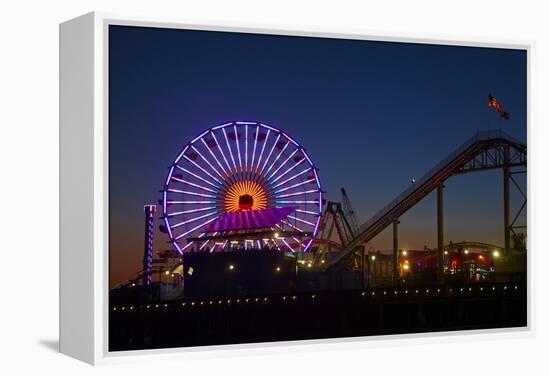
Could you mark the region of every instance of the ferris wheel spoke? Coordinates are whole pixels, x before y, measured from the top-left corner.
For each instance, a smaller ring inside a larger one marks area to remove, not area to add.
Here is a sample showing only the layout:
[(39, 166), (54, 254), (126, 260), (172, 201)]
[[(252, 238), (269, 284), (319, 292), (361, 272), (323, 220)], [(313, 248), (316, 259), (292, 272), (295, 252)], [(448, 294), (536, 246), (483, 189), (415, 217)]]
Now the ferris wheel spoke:
[[(203, 250), (206, 245), (210, 242), (211, 242), (211, 240), (207, 240), (207, 241), (203, 243), (203, 245), (199, 247), (199, 250)], [(214, 234), (213, 232), (213, 236), (217, 235), (218, 233), (219, 232), (215, 232)], [(215, 248), (215, 243), (214, 246)], [(211, 250), (212, 252), (212, 249)]]
[(207, 194), (203, 194), (189, 191), (174, 189), (168, 189), (167, 191), (169, 192), (183, 194), (194, 196), (204, 197), (209, 198), (216, 198), (216, 196), (215, 195)]
[(217, 202), (215, 201), (179, 201), (167, 200), (167, 203), (170, 204), (214, 204)]
[(224, 178), (225, 177), (221, 174), (219, 172), (210, 162), (209, 160), (205, 158), (203, 154), (194, 146), (192, 146), (192, 149), (201, 157), (203, 161), (205, 161), (210, 168), (223, 180)]
[(258, 171), (263, 154), (268, 141), (271, 130), (269, 128), (268, 131), (264, 140), (263, 141), (261, 151), (256, 164), (255, 172), (258, 173)]
[(175, 224), (171, 226), (172, 229), (194, 222), (201, 219), (206, 218), (213, 215), (217, 213), (217, 211), (213, 211), (213, 212), (208, 213), (191, 219), (183, 221), (179, 223)]
[(218, 141), (213, 131), (211, 131), (211, 135), (216, 143), (220, 153), (222, 156), (225, 162), (229, 172), (232, 173), (232, 170), (230, 165), (221, 147), (221, 145)]
[(313, 238), (309, 239), (309, 240), (306, 246), (303, 248), (303, 252), (307, 252), (307, 251), (311, 245), (313, 241)]
[(217, 163), (223, 173), (227, 176), (229, 175), (218, 159), (212, 151), (211, 149), (203, 138), (201, 138), (201, 140), (204, 145), (214, 159)]
[(317, 204), (320, 202), (316, 200), (303, 200), (299, 201), (287, 200), (278, 200), (277, 203), (290, 204)]
[(296, 209), (296, 212), (301, 213), (312, 215), (317, 217), (322, 216), (317, 212), (311, 211), (299, 209)]
[(277, 169), (272, 172), (272, 174), (268, 177), (268, 181), (269, 180), (286, 165), (286, 163), (300, 150), (296, 149), (278, 166), (278, 168)]
[(315, 224), (305, 220), (299, 218), (291, 215), (288, 216), (288, 217), (295, 220), (305, 224), (309, 225), (313, 227), (315, 227)]
[(282, 220), (281, 222), (300, 232), (304, 232), (304, 230), (299, 228), (298, 226), (291, 223), (285, 220)]
[[(295, 251), (286, 241), (284, 238), (281, 238), (280, 241), (281, 241), (294, 253)], [(297, 242), (299, 243), (300, 241), (295, 237), (290, 237), (292, 238)], [(284, 229), (281, 226), (277, 225), (276, 225), (276, 227), (282, 230)]]
[[(187, 243), (184, 247), (180, 249), (177, 242), (174, 242), (174, 244), (178, 249), (181, 252), (185, 251), (188, 248), (196, 242), (194, 241)], [(198, 236), (198, 238), (202, 238), (206, 233), (200, 233)]]
[(290, 186), (273, 192), (275, 193), (275, 194), (287, 191), (293, 188), (300, 187), (300, 186), (315, 182), (315, 179), (308, 179), (310, 180), (303, 181)]
[(276, 139), (265, 161), (259, 173), (265, 175), (263, 172), (278, 142), (281, 136), (281, 134), (279, 134)]
[(192, 213), (201, 212), (217, 208), (214, 206), (209, 206), (211, 207), (206, 207), (197, 209), (193, 209), (184, 211), (175, 212), (166, 214), (166, 217), (173, 217), (188, 214)]
[(210, 185), (215, 188), (220, 188), (217, 185), (194, 173), (178, 165), (175, 166), (182, 171), (183, 171), (204, 182)]
[(306, 195), (312, 193), (316, 193), (319, 191), (316, 189), (312, 189), (314, 190), (309, 190), (293, 193), (286, 194), (277, 196), (277, 198), (283, 198), (297, 196), (302, 195)]
[(192, 160), (187, 156), (184, 155), (184, 158), (188, 161), (190, 162), (211, 178), (218, 182), (218, 183), (222, 184), (222, 182), (218, 179), (212, 175), (202, 167)]
[(273, 167), (286, 149), (290, 143), (290, 141), (287, 141), (287, 142), (279, 153), (276, 157), (274, 161), (270, 164), (270, 166), (264, 175), (267, 176)]
[(312, 167), (308, 167), (308, 168), (299, 173), (273, 186), (273, 190), (274, 189), (285, 184), (285, 183), (289, 182), (298, 177), (304, 174), (313, 169)]
[(226, 142), (227, 147), (229, 151), (232, 162), (235, 170), (235, 174), (238, 173), (238, 169), (236, 165), (235, 159), (229, 142), (225, 128), (222, 128), (222, 131), (224, 135)]
[(208, 188), (191, 182), (175, 177), (172, 176), (171, 179), (178, 182), (192, 186), (197, 188), (202, 189), (209, 192), (216, 193), (216, 191)]
[(250, 168), (251, 173), (254, 167), (255, 157), (255, 156), (257, 144), (257, 140), (259, 132), (259, 126), (256, 127), (256, 128), (254, 144), (253, 149), (251, 162), (250, 167)]
[(248, 125), (245, 125), (245, 163), (245, 171), (248, 172)]
[(305, 158), (302, 158), (291, 167), (284, 172), (284, 173), (280, 175), (274, 180), (273, 179), (272, 183), (278, 182), (277, 181), (282, 178), (291, 171), (298, 166), (303, 162), (305, 161)]
[(197, 230), (212, 222), (218, 218), (219, 217), (215, 216), (207, 221), (181, 234), (175, 238), (176, 241)]
[(235, 141), (237, 149), (238, 154), (239, 166), (240, 171), (242, 172), (242, 162), (239, 143), (239, 139), (236, 126), (234, 123), (233, 129), (234, 127), (235, 137)]

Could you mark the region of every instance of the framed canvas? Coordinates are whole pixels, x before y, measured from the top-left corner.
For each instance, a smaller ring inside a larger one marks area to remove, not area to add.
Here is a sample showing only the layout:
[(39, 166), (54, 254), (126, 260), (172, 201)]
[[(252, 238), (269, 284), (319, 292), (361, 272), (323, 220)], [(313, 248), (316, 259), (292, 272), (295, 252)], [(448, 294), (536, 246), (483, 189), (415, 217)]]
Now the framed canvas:
[(60, 25), (60, 351), (93, 364), (129, 357), (214, 349), (236, 349), (295, 344), (402, 338), (415, 336), (528, 332), (532, 329), (530, 305), (531, 251), (528, 246), (528, 152), (530, 43), (437, 39), (405, 36), (367, 35), (353, 31), (260, 29), (237, 25), (191, 25), (172, 20), (147, 20), (93, 12)]

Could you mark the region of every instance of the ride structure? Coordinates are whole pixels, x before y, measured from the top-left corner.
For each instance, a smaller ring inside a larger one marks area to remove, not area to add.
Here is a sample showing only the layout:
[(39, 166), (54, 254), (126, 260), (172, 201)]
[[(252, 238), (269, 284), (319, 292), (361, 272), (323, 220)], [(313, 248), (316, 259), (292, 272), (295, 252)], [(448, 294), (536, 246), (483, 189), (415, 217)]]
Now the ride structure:
[(216, 126), (203, 131), (183, 148), (171, 165), (162, 192), (163, 230), (167, 233), (174, 248), (181, 254), (192, 250), (212, 252), (226, 250), (233, 242), (256, 248), (268, 247), (298, 253), (308, 251), (318, 231), (323, 207), (323, 193), (317, 169), (303, 146), (282, 130), (259, 122), (235, 121)]
[[(393, 270), (394, 278), (398, 276), (398, 230), (399, 218), (416, 204), (433, 191), (437, 189), (437, 225), (438, 231), (437, 268), (440, 278), (443, 272), (444, 238), (443, 205), (444, 182), (452, 176), (486, 170), (499, 169), (503, 170), (504, 206), (504, 245), (503, 252), (506, 256), (510, 250), (510, 236), (517, 228), (526, 228), (526, 226), (517, 224), (520, 213), (526, 208), (526, 196), (514, 179), (513, 175), (526, 173), (527, 157), (527, 149), (526, 145), (510, 136), (499, 130), (479, 131), (455, 150), (421, 178), (414, 181), (411, 186), (357, 229), (352, 240), (348, 242), (336, 253), (328, 253), (319, 267), (323, 269), (330, 269), (335, 268), (348, 257), (359, 251), (367, 243), (391, 224), (393, 228)], [(522, 204), (512, 221), (510, 214), (510, 181), (514, 184), (524, 199)]]

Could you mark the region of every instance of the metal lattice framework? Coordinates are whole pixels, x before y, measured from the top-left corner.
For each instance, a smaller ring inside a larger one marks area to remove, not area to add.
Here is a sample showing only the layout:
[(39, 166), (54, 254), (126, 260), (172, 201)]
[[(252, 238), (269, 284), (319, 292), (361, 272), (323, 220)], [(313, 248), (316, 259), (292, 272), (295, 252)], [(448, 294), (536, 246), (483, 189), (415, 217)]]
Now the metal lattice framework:
[[(527, 197), (513, 178), (514, 174), (524, 174), (527, 170), (512, 171), (512, 168), (527, 167), (527, 149), (526, 145), (510, 136), (499, 130), (479, 131), (465, 142), (395, 199), (383, 208), (370, 219), (359, 227), (355, 233), (354, 238), (344, 246), (340, 252), (327, 262), (323, 267), (328, 268), (333, 267), (362, 247), (392, 223), (394, 227), (394, 249), (396, 249), (396, 230), (399, 219), (402, 215), (433, 191), (438, 189), (438, 198), (442, 193), (443, 183), (451, 176), (479, 171), (497, 169), (503, 169), (504, 183), (504, 195), (505, 251), (509, 251), (510, 232), (515, 233), (515, 229), (527, 227), (516, 224), (520, 214), (526, 207)], [(510, 198), (509, 182), (512, 182), (522, 195), (524, 202), (511, 222), (509, 205)], [(443, 243), (439, 249), (442, 254)], [(438, 243), (442, 242), (441, 238)]]
[[(294, 211), (273, 228), (273, 232), (286, 229), (310, 236), (299, 239), (293, 236), (288, 240), (283, 237), (271, 239), (279, 248), (294, 251), (307, 251), (318, 229), (323, 206), (323, 195), (317, 169), (305, 150), (297, 141), (281, 130), (259, 122), (235, 121), (216, 126), (203, 131), (183, 148), (171, 166), (162, 192), (163, 218), (166, 230), (175, 249), (183, 254), (196, 242), (201, 250), (215, 251), (217, 246), (224, 247), (212, 239), (198, 240), (205, 235), (205, 227), (223, 215), (233, 212), (262, 210), (273, 208), (292, 207)], [(219, 238), (227, 234), (212, 234)]]

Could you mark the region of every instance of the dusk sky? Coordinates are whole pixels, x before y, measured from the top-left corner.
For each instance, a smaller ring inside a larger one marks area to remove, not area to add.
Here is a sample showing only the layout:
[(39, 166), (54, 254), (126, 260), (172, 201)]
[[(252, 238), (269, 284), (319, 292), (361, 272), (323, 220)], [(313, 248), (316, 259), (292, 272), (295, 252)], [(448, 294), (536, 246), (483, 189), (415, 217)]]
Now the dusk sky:
[[(413, 177), (420, 177), (477, 131), (500, 127), (498, 115), (487, 107), (487, 94), (492, 93), (511, 115), (510, 121), (502, 121), (502, 130), (526, 142), (527, 96), (527, 59), (525, 51), (514, 50), (262, 35), (111, 26), (109, 44), (110, 246), (111, 286), (124, 281), (142, 268), (144, 223), (143, 204), (157, 204), (169, 166), (184, 145), (205, 129), (232, 120), (258, 121), (280, 128), (299, 141), (307, 150), (317, 167), (328, 200), (340, 201), (340, 188), (345, 186), (361, 224), (409, 186)], [(450, 178), (445, 185), (445, 240), (458, 242), (464, 240), (503, 244), (502, 195), (502, 171), (497, 170)], [(435, 197), (434, 192), (401, 218), (400, 248), (436, 247), (436, 214)], [(391, 234), (388, 229), (371, 242), (374, 249), (391, 249)], [(171, 249), (167, 235), (156, 231), (155, 249)], [(519, 205), (518, 194), (513, 190), (512, 213)]]

